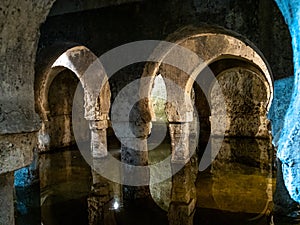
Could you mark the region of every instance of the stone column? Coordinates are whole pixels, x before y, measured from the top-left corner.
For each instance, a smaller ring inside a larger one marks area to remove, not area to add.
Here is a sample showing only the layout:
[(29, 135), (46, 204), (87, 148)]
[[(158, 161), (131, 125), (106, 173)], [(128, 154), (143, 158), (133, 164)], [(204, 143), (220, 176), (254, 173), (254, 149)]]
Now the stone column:
[(9, 4), (0, 3), (2, 11), (6, 13), (14, 11), (13, 15), (5, 17), (1, 17), (0, 26), (6, 31), (0, 33), (1, 45), (2, 51), (0, 51), (1, 64), (0, 69), (1, 78), (0, 88), (1, 92), (0, 103), (0, 185), (0, 225), (10, 225), (14, 224), (13, 196), (13, 171), (23, 167), (29, 165), (32, 159), (32, 150), (36, 143), (36, 131), (40, 129), (39, 116), (35, 113), (34, 90), (34, 68), (39, 37), (39, 29), (49, 12), (54, 0), (38, 1), (34, 0), (32, 1), (10, 1)]
[(90, 121), (91, 139), (91, 149), (92, 157), (95, 158), (101, 158), (107, 156), (107, 139), (106, 130), (108, 127), (108, 121), (106, 120), (102, 120), (100, 121)]
[(32, 149), (36, 146), (37, 142), (36, 138), (37, 132), (32, 132), (30, 133), (15, 134), (5, 135), (0, 135), (0, 185), (0, 224), (10, 225), (14, 223), (14, 219), (10, 217), (14, 212), (13, 208), (14, 204), (13, 200), (14, 178), (14, 171), (28, 165), (32, 162), (33, 157), (33, 153)]
[(190, 127), (193, 131), (194, 126), (191, 124), (195, 122), (194, 119), (194, 115), (190, 97), (181, 89), (177, 87), (173, 83), (167, 82), (166, 84), (168, 92), (168, 101), (165, 106), (165, 110), (169, 123), (169, 128), (171, 140), (172, 158), (172, 163), (186, 163), (189, 159), (191, 155), (189, 145)]
[[(190, 125), (194, 120), (194, 110), (190, 93), (186, 91), (185, 82), (186, 74), (180, 73), (182, 72), (171, 74), (172, 69), (166, 71), (166, 75), (171, 77), (165, 80), (166, 84), (167, 94), (167, 102), (165, 105), (165, 110), (169, 124), (170, 135), (171, 139), (172, 157), (172, 162), (177, 163), (184, 163), (188, 161), (190, 157), (189, 141), (190, 131)], [(177, 74), (176, 79), (172, 76)]]
[(186, 163), (189, 159), (191, 155), (190, 152), (189, 146), (190, 124), (189, 122), (180, 122), (176, 123), (172, 122), (169, 125), (171, 141), (172, 155), (172, 159), (171, 159), (173, 163)]
[(14, 217), (14, 203), (13, 199), (14, 183), (14, 173), (12, 172), (8, 172), (10, 173), (0, 174), (0, 224), (7, 225), (13, 225), (15, 224)]

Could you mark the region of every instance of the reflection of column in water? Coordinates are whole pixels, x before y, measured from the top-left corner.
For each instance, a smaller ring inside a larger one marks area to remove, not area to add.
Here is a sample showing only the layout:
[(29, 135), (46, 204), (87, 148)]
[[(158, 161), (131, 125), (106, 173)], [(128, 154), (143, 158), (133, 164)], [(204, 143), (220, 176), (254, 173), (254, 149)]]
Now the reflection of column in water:
[(190, 154), (194, 154), (193, 153), (198, 151), (199, 136), (200, 125), (198, 119), (197, 121), (198, 117), (196, 116), (194, 116), (193, 122), (189, 123), (189, 144)]
[[(196, 189), (195, 184), (196, 176), (198, 171), (197, 162), (196, 158), (193, 157), (179, 172), (172, 177), (172, 185), (171, 202), (169, 208), (168, 217), (170, 225), (183, 225), (181, 224), (189, 225), (193, 225), (193, 219), (195, 211), (196, 201)], [(172, 164), (173, 169), (177, 166), (183, 166), (176, 164)]]
[(272, 172), (275, 156), (275, 151), (273, 146), (272, 143), (271, 136), (270, 138), (262, 139), (256, 139), (257, 144), (260, 151), (260, 169), (262, 174), (265, 174), (270, 176), (271, 178), (272, 176)]
[[(123, 170), (122, 172), (123, 182), (129, 184), (145, 184), (149, 183), (150, 175), (150, 170), (146, 167), (148, 164), (147, 139), (143, 138), (130, 137), (128, 138), (121, 138), (122, 145), (121, 146), (121, 159), (124, 164)], [(135, 186), (123, 185), (123, 198), (129, 200), (148, 197), (150, 194), (149, 185), (143, 186)], [(136, 166), (140, 166), (144, 169), (137, 170), (131, 169), (131, 165)]]
[(119, 118), (116, 118), (116, 121), (112, 121), (113, 127), (116, 135), (121, 143), (121, 174), (119, 182), (123, 183), (123, 198), (129, 200), (131, 199), (144, 198), (150, 195), (149, 186), (150, 172), (148, 166), (147, 138), (150, 132), (151, 124), (142, 122), (138, 118), (138, 111), (135, 109), (130, 112), (130, 122), (122, 121), (118, 121)]
[(88, 201), (89, 221), (89, 225), (96, 225), (101, 224), (110, 225), (114, 225), (116, 224), (114, 212), (113, 210), (118, 210), (117, 204), (120, 204), (119, 201), (121, 198), (120, 185), (112, 182), (104, 178), (96, 172), (92, 170), (93, 182), (92, 189), (87, 201)]
[(65, 152), (64, 152), (63, 156), (64, 160), (63, 160), (65, 164), (64, 165), (66, 174), (65, 177), (67, 181), (71, 180), (72, 176), (72, 171), (73, 173), (72, 168), (73, 170), (72, 165), (72, 153), (71, 151), (67, 151)]

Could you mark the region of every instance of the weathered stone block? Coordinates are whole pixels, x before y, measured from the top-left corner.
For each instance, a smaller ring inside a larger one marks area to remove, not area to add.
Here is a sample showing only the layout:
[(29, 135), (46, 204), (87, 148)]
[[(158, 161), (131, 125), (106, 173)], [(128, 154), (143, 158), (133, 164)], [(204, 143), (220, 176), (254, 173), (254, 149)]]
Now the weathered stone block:
[(32, 162), (33, 158), (33, 150), (37, 143), (37, 133), (33, 132), (33, 133), (14, 134), (4, 135), (0, 135), (0, 174), (13, 171), (19, 169), (28, 165)]

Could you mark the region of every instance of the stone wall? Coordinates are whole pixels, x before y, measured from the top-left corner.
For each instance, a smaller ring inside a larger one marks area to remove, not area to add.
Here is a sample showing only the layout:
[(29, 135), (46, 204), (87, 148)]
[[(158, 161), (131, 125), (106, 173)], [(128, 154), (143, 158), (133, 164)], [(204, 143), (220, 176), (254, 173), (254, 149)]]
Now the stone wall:
[[(300, 194), (299, 190), (300, 186), (300, 172), (299, 174), (300, 166), (300, 138), (299, 133), (300, 125), (299, 120), (300, 122), (300, 96), (299, 88), (300, 68), (300, 47), (299, 49), (300, 34), (299, 30), (300, 2), (295, 0), (290, 0), (284, 1), (278, 0), (276, 1), (284, 16), (291, 32), (294, 55), (294, 86), (292, 96), (289, 107), (285, 116), (284, 124), (278, 143), (278, 150), (277, 155), (280, 161), (285, 188), (287, 188), (288, 194), (282, 192), (281, 199), (286, 199), (290, 196), (295, 202), (300, 203)], [(297, 216), (297, 206), (292, 213), (290, 215)]]
[[(40, 25), (45, 19), (52, 5), (53, 1), (33, 1), (5, 1), (0, 3), (0, 25), (1, 29), (0, 38), (1, 42), (0, 61), (0, 78), (1, 82), (0, 89), (1, 94), (0, 103), (0, 135), (4, 135), (0, 139), (1, 147), (0, 162), (10, 162), (6, 165), (2, 165), (0, 173), (7, 171), (12, 171), (29, 164), (32, 159), (32, 150), (36, 137), (33, 132), (37, 131), (40, 127), (39, 118), (35, 113), (34, 108), (34, 96), (33, 92), (34, 72), (34, 66)], [(21, 135), (16, 135), (19, 133), (25, 133)], [(9, 133), (11, 136), (4, 136)], [(30, 143), (25, 146), (24, 143)]]
[(49, 16), (61, 15), (64, 14), (89, 10), (97, 9), (112, 6), (114, 6), (126, 3), (137, 2), (142, 1), (140, 0), (100, 0), (102, 1), (92, 0), (87, 1), (83, 0), (61, 0), (55, 2), (49, 14)]
[(217, 24), (240, 34), (247, 38), (259, 48), (267, 59), (273, 71), (275, 79), (289, 76), (293, 73), (292, 50), (290, 33), (282, 15), (274, 0), (263, 0), (265, 1), (253, 0), (240, 1), (234, 0), (217, 0), (213, 1), (205, 0), (193, 0), (198, 20), (212, 24)]
[[(168, 1), (158, 4), (154, 1), (139, 2), (111, 7), (71, 13), (49, 17), (41, 29), (41, 37), (39, 45), (40, 49), (50, 45), (57, 41), (70, 41), (83, 44), (99, 55), (117, 46), (133, 41), (149, 39), (154, 39), (163, 40), (170, 34), (179, 28), (190, 24), (199, 25), (203, 23), (220, 26), (224, 27), (246, 37), (260, 49), (270, 64), (273, 72), (276, 79), (291, 75), (293, 69), (291, 44), (288, 29), (275, 3), (270, 0), (265, 1), (261, 4), (259, 0), (248, 2), (245, 4), (235, 0), (217, 1), (196, 1), (184, 0), (186, 1)], [(276, 48), (272, 48), (275, 44)]]
[(277, 147), (278, 146), (278, 142), (283, 128), (285, 116), (287, 112), (291, 99), (292, 95), (294, 78), (293, 76), (282, 79), (280, 79), (274, 82), (274, 97), (270, 110), (268, 114), (268, 118), (270, 119), (272, 127), (273, 140), (273, 144)]
[(0, 209), (1, 207), (0, 224), (14, 224), (14, 209), (13, 194), (14, 176), (13, 171), (30, 164), (33, 157), (33, 149), (36, 144), (36, 132), (40, 126), (39, 119), (34, 110), (34, 90), (33, 86), (34, 80), (34, 66), (39, 35), (39, 28), (41, 23), (45, 20), (54, 0), (38, 1), (34, 0), (26, 1), (21, 1), (13, 0), (11, 1), (1, 1), (0, 6), (0, 89), (1, 96), (0, 101), (0, 181)]
[[(226, 109), (226, 116), (221, 118), (226, 120), (225, 136), (244, 137), (250, 137), (269, 138), (269, 131), (268, 127), (269, 123), (266, 117), (267, 108), (266, 107), (268, 100), (268, 95), (266, 86), (260, 75), (251, 70), (240, 67), (235, 67), (221, 72), (217, 78), (223, 92)], [(215, 84), (212, 88), (212, 115), (218, 114), (223, 110), (219, 108), (223, 106), (219, 97), (218, 89)]]

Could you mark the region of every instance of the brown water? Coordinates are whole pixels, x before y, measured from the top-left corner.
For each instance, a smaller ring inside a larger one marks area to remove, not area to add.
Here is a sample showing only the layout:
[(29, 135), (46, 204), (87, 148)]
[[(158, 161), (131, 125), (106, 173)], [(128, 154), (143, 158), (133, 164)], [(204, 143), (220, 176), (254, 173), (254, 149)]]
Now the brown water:
[[(173, 177), (161, 183), (150, 186), (150, 197), (136, 201), (124, 201), (121, 186), (108, 181), (93, 173), (77, 149), (72, 149), (50, 153), (40, 155), (40, 182), (29, 190), (16, 190), (18, 199), (24, 201), (24, 198), (31, 199), (42, 206), (38, 207), (34, 203), (27, 213), (17, 213), (16, 225), (23, 225), (94, 225), (98, 224), (113, 225), (146, 225), (150, 224), (163, 225), (201, 225), (269, 225), (273, 224), (280, 225), (300, 224), (287, 218), (275, 218), (271, 216), (272, 206), (272, 198), (275, 186), (272, 149), (269, 140), (225, 139), (217, 157), (209, 168), (202, 172), (198, 172), (198, 160), (196, 156)], [(150, 163), (154, 163), (167, 156), (170, 152), (170, 144), (163, 144), (149, 152)], [(166, 168), (166, 172), (170, 172), (172, 168)]]

